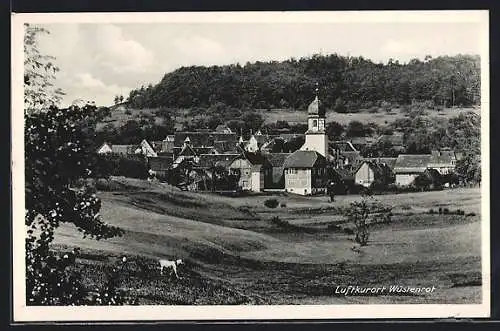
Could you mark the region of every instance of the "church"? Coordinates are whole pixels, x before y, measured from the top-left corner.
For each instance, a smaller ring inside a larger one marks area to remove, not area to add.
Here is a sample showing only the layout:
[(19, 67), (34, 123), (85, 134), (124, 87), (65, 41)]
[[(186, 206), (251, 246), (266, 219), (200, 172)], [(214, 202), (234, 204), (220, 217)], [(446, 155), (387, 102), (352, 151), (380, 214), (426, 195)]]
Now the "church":
[(284, 165), (285, 191), (288, 192), (303, 195), (325, 194), (328, 181), (327, 173), (328, 157), (328, 138), (326, 132), (326, 121), (325, 110), (322, 106), (318, 97), (316, 88), (316, 94), (315, 98), (308, 107), (308, 129), (305, 134), (305, 143), (301, 148), (286, 158)]

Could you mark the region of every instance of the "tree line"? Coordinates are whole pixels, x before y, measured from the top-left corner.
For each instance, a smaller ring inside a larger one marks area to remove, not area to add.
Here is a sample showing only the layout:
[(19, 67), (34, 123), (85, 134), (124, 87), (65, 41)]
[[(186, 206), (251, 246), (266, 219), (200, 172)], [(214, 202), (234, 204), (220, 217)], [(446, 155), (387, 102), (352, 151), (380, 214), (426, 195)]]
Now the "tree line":
[(316, 84), (325, 107), (341, 112), (362, 108), (380, 107), (384, 103), (389, 104), (408, 105), (416, 102), (427, 101), (438, 107), (469, 106), (478, 104), (480, 100), (480, 57), (476, 55), (441, 56), (436, 58), (428, 56), (423, 60), (415, 59), (403, 64), (391, 59), (387, 64), (377, 63), (362, 57), (341, 56), (336, 54), (329, 54), (282, 61), (261, 62), (215, 66), (196, 66), (182, 67), (165, 75), (158, 84), (145, 86), (132, 90), (126, 100), (131, 108), (157, 108), (162, 107), (185, 108), (201, 107), (208, 108), (219, 103), (229, 107), (261, 109), (304, 109), (314, 96)]

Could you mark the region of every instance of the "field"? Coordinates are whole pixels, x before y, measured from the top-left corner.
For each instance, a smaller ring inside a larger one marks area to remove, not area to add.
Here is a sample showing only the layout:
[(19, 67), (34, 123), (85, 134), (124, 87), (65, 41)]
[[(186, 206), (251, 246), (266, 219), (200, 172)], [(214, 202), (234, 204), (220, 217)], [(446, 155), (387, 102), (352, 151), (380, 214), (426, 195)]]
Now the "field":
[[(101, 212), (105, 221), (125, 229), (122, 237), (101, 241), (85, 239), (71, 226), (63, 225), (58, 230), (54, 244), (55, 248), (62, 250), (75, 246), (81, 247), (83, 255), (76, 262), (88, 286), (102, 286), (105, 271), (116, 265), (119, 257), (126, 254), (129, 261), (128, 266), (120, 275), (121, 288), (144, 304), (318, 304), (351, 303), (476, 303), (481, 302), (480, 219), (480, 189), (460, 189), (432, 192), (377, 196), (378, 201), (394, 205), (392, 222), (372, 225), (369, 244), (358, 253), (351, 250), (353, 237), (341, 229), (348, 225), (339, 211), (360, 196), (338, 196), (333, 204), (324, 197), (309, 198), (279, 194), (272, 196), (287, 206), (270, 209), (263, 205), (266, 195), (233, 198), (210, 194), (183, 192), (167, 185), (123, 178), (113, 178), (123, 186), (120, 190), (99, 192), (103, 202)], [(436, 287), (435, 292), (422, 294), (399, 294), (347, 296), (335, 293), (336, 286), (385, 286), (398, 285)], [(187, 262), (179, 270), (181, 279), (161, 276), (156, 268), (158, 258), (183, 259)], [(441, 215), (428, 213), (430, 208), (436, 210), (440, 207), (452, 210), (460, 208), (470, 215)], [(280, 216), (281, 222), (272, 221), (273, 216)]]
[[(376, 113), (371, 113), (367, 111), (352, 113), (338, 113), (331, 111), (327, 111), (327, 122), (335, 121), (343, 125), (345, 125), (354, 120), (359, 121), (365, 124), (372, 122), (378, 125), (386, 125), (398, 119), (408, 117), (399, 109), (394, 109), (390, 112), (380, 111)], [(256, 110), (262, 117), (266, 124), (275, 123), (278, 121), (286, 121), (291, 124), (307, 123), (307, 110), (299, 111), (295, 110), (277, 109), (263, 110)], [(126, 109), (114, 109), (110, 118), (104, 123), (99, 123), (98, 128), (108, 124), (112, 124), (117, 127), (124, 125), (128, 120), (133, 119), (139, 121), (142, 113), (144, 115), (155, 115), (156, 109), (145, 109), (139, 110), (135, 109), (131, 109), (130, 114), (126, 114)], [(446, 108), (441, 111), (431, 110), (432, 109), (425, 110), (425, 114), (431, 118), (438, 119), (447, 119), (458, 116), (460, 113), (472, 111), (480, 114), (480, 109), (466, 108)], [(200, 116), (192, 116), (188, 110), (177, 110), (176, 123), (180, 123), (197, 120)], [(161, 124), (162, 119), (155, 116), (155, 123)]]

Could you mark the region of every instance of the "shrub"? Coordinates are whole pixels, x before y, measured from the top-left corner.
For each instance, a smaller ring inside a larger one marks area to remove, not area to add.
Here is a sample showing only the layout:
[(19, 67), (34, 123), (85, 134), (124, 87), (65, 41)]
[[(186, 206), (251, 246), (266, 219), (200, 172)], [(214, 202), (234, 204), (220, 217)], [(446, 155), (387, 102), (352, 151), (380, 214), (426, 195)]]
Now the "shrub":
[(446, 215), (450, 213), (449, 209), (448, 208), (444, 208), (443, 210), (443, 214), (447, 214)]
[(438, 213), (441, 214), (443, 213), (443, 209), (440, 207), (439, 206)]
[(281, 202), (280, 207), (283, 208), (287, 207), (287, 204), (285, 202)]
[(432, 208), (429, 210), (429, 214), (434, 214), (435, 213), (433, 209)]
[(470, 213), (469, 213), (465, 216), (476, 216), (476, 213), (472, 212)]
[(279, 204), (278, 200), (276, 199), (268, 199), (264, 201), (264, 205), (269, 208), (276, 208)]
[(133, 112), (129, 109), (126, 109), (125, 112), (126, 115), (131, 115), (132, 113)]

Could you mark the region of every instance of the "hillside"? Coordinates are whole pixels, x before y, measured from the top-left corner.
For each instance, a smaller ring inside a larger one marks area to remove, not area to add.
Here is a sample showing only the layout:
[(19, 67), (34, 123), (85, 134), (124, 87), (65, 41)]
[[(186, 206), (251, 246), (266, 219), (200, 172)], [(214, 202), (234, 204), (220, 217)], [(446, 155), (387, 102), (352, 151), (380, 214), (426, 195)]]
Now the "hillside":
[(387, 64), (377, 63), (362, 57), (346, 57), (332, 54), (330, 55), (315, 55), (309, 58), (291, 59), (285, 61), (261, 62), (206, 67), (202, 66), (183, 67), (166, 74), (159, 83), (131, 91), (128, 97), (128, 103), (131, 108), (209, 108), (220, 104), (239, 109), (270, 109), (275, 108), (304, 109), (312, 99), (316, 88), (325, 107), (341, 113), (356, 108), (370, 108), (374, 106), (380, 106), (382, 102), (403, 105), (407, 105), (415, 101), (430, 101), (434, 104), (445, 107), (458, 105), (467, 106), (478, 104), (480, 93), (480, 57), (475, 55), (461, 55), (432, 58), (428, 57), (423, 61), (416, 59), (404, 64), (391, 60)]
[[(428, 209), (444, 205), (452, 210), (460, 206), (467, 212), (478, 212), (480, 193), (478, 189), (465, 189), (427, 193), (414, 193), (380, 197), (381, 202), (396, 201), (392, 223), (373, 226), (368, 248), (361, 254), (353, 253), (351, 236), (329, 225), (345, 223), (337, 210), (357, 197), (352, 196), (340, 197), (333, 206), (325, 197), (308, 198), (282, 195), (277, 198), (286, 202), (287, 207), (271, 209), (262, 206), (265, 196), (237, 198), (231, 198), (210, 194), (183, 192), (165, 185), (121, 178), (114, 178), (124, 186), (118, 190), (99, 193), (103, 200), (101, 212), (106, 221), (125, 230), (123, 237), (100, 241), (85, 239), (71, 226), (64, 224), (58, 229), (54, 245), (59, 249), (81, 246), (83, 254), (78, 260), (78, 265), (88, 285), (102, 282), (103, 272), (115, 265), (122, 255), (128, 256), (130, 265), (120, 276), (120, 287), (138, 298), (141, 304), (263, 304), (386, 303), (464, 303), (474, 303), (480, 300), (480, 234), (480, 216), (439, 215), (427, 213)], [(420, 295), (357, 296), (349, 297), (332, 293), (337, 285), (392, 285), (392, 283), (425, 286), (436, 286), (439, 290), (431, 294)], [(183, 259), (187, 262), (180, 270), (181, 280), (176, 280), (160, 275), (156, 267), (158, 258)], [(177, 209), (179, 201), (188, 201), (193, 199), (200, 203), (198, 208)], [(153, 193), (158, 196), (154, 210), (148, 201)], [(286, 220), (283, 224), (271, 221), (273, 215)], [(240, 214), (242, 208), (249, 211)]]

